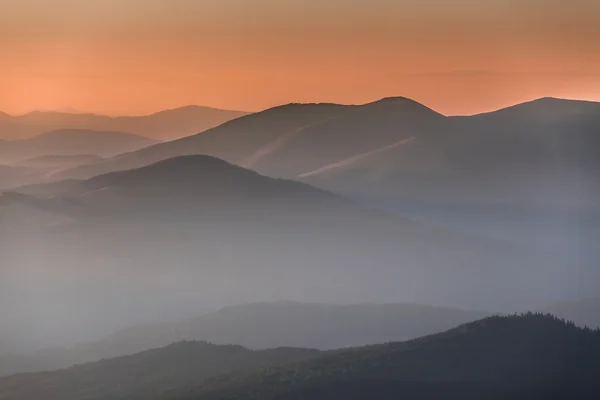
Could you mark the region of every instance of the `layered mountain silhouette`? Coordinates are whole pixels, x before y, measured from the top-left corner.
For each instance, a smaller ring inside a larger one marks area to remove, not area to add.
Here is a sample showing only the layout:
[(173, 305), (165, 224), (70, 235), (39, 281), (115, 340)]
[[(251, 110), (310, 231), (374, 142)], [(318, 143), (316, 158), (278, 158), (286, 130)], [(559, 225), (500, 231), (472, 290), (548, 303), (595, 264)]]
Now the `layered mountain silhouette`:
[(567, 262), (591, 265), (600, 254), (595, 244), (600, 238), (599, 220), (600, 179), (596, 155), (599, 151), (600, 104), (592, 102), (544, 98), (493, 112), (466, 117), (447, 117), (409, 99), (394, 97), (359, 106), (347, 106), (328, 104), (290, 104), (243, 117), (193, 136), (78, 167), (53, 175), (51, 179), (86, 179), (101, 174), (140, 167), (180, 155), (203, 154), (218, 157), (268, 176), (298, 180), (371, 206), (453, 229), (464, 230), (529, 247), (533, 251), (551, 253)]
[(517, 207), (557, 207), (573, 209), (580, 207), (594, 207), (600, 191), (597, 158), (600, 147), (600, 138), (597, 134), (600, 127), (600, 104), (596, 103), (553, 99), (542, 99), (495, 112), (476, 116), (447, 118), (436, 134), (414, 136), (414, 140), (404, 146), (390, 146), (351, 162), (326, 165), (318, 169), (302, 173), (299, 177), (309, 183), (348, 195), (354, 195), (384, 202), (401, 201), (419, 201), (466, 204), (477, 206), (502, 203)]
[(253, 370), (311, 359), (319, 355), (318, 350), (285, 348), (254, 351), (235, 345), (219, 346), (204, 342), (189, 341), (176, 343), (163, 348), (151, 350), (133, 355), (105, 360), (57, 371), (18, 375), (0, 379), (0, 398), (7, 399), (33, 400), (42, 398), (58, 400), (147, 398), (169, 390), (179, 389), (200, 384), (207, 378), (236, 371)]
[(4, 164), (0, 173), (0, 189), (7, 189), (18, 186), (51, 180), (55, 174), (83, 165), (100, 162), (105, 157), (110, 157), (142, 148), (156, 143), (155, 141), (141, 136), (121, 132), (72, 129), (62, 129), (56, 131), (48, 132), (28, 139), (9, 141), (0, 141), (0, 162)]
[(109, 131), (122, 131), (148, 137), (159, 141), (170, 140), (194, 134), (247, 114), (247, 112), (215, 109), (207, 107), (195, 106), (187, 106), (179, 108), (167, 110), (144, 116), (130, 116), (112, 117), (100, 115), (46, 111), (48, 112), (38, 111), (19, 116), (10, 116), (4, 113), (0, 118), (0, 138), (13, 140), (31, 137), (50, 131), (60, 129), (75, 129)]
[(73, 129), (63, 129), (45, 133), (31, 138), (0, 143), (0, 159), (7, 163), (21, 163), (29, 159), (50, 156), (73, 156), (92, 155), (104, 157), (109, 157), (139, 149), (155, 143), (155, 141), (141, 136), (122, 132)]
[(430, 399), (478, 399), (483, 398), (500, 399), (563, 398), (596, 399), (600, 389), (596, 378), (600, 367), (600, 332), (582, 329), (551, 316), (528, 314), (519, 316), (485, 318), (444, 332), (405, 342), (398, 342), (326, 352), (287, 348), (258, 351), (251, 351), (239, 346), (217, 346), (199, 342), (183, 342), (129, 356), (82, 365), (59, 371), (17, 375), (0, 379), (0, 397), (7, 399), (58, 399), (65, 400), (96, 399), (137, 399), (150, 398), (179, 400), (196, 399), (362, 399), (366, 398), (395, 399), (400, 397)]
[[(115, 312), (104, 314), (109, 320), (93, 318), (90, 310), (81, 315), (83, 322), (72, 328), (71, 338), (83, 338), (88, 330), (102, 336), (117, 328), (165, 314), (164, 304), (178, 309), (224, 297), (235, 303), (288, 299), (321, 302), (423, 302), (465, 308), (503, 311), (538, 307), (579, 289), (580, 276), (564, 277), (557, 288), (555, 279), (574, 266), (539, 257), (513, 244), (431, 226), (361, 206), (342, 197), (293, 181), (269, 178), (209, 156), (185, 156), (164, 161), (142, 168), (99, 176), (83, 181), (72, 180), (18, 189), (42, 202), (69, 199), (58, 212), (60, 224), (41, 219), (37, 230), (32, 212), (21, 236), (9, 235), (0, 244), (7, 255), (0, 297), (16, 299), (23, 284), (35, 288), (38, 283), (27, 278), (42, 271), (55, 277), (31, 295), (31, 324), (39, 324), (37, 317), (56, 301), (73, 309), (27, 332), (31, 334), (63, 329), (64, 322), (90, 308), (108, 308)], [(13, 215), (11, 228), (32, 209), (31, 202), (20, 202), (22, 212)], [(111, 296), (106, 296), (107, 287), (111, 288)]]
[[(600, 122), (600, 107), (597, 103), (546, 98), (490, 113), (466, 117), (445, 117), (412, 100), (400, 97), (384, 99), (360, 106), (346, 106), (323, 104), (281, 106), (242, 118), (182, 140), (158, 145), (110, 160), (66, 172), (63, 177), (86, 178), (103, 173), (139, 167), (178, 155), (201, 154), (212, 155), (270, 176), (300, 179), (322, 188), (369, 201), (384, 203), (415, 201), (433, 202), (437, 200), (472, 205), (506, 204), (522, 207), (593, 207), (599, 190), (596, 157), (599, 147), (597, 133)], [(483, 188), (484, 183), (494, 181), (494, 186)]]
[(72, 348), (39, 351), (30, 355), (17, 355), (0, 357), (0, 376), (15, 373), (64, 368), (75, 364), (140, 352), (145, 350), (162, 347), (175, 342), (186, 340), (205, 340), (217, 344), (239, 344), (252, 349), (262, 349), (280, 347), (293, 347), (316, 348), (323, 350), (404, 340), (444, 331), (460, 324), (482, 318), (487, 313), (467, 311), (457, 309), (409, 304), (363, 304), (341, 305), (291, 302), (273, 302), (248, 304), (229, 307), (191, 319), (178, 322), (136, 326), (121, 330), (101, 341), (79, 345)]
[(274, 108), (235, 120), (218, 127), (181, 140), (155, 146), (92, 166), (66, 172), (65, 177), (84, 178), (107, 172), (138, 167), (164, 159), (181, 155), (196, 154), (211, 155), (272, 176), (292, 178), (325, 165), (376, 150), (403, 140), (411, 139), (414, 135), (432, 130), (444, 120), (443, 116), (407, 98), (388, 98), (361, 106), (346, 106), (331, 104), (291, 104)]
[(549, 316), (537, 315), (507, 317), (491, 317), (442, 333), (407, 342), (352, 349), (327, 355), (302, 363), (246, 375), (236, 374), (211, 379), (194, 390), (189, 388), (163, 395), (162, 399), (286, 399), (395, 399), (399, 398), (444, 399), (555, 399), (564, 398), (595, 399), (600, 392), (600, 386), (596, 379), (600, 366), (600, 337), (598, 331), (584, 330)]
[(74, 169), (61, 174), (61, 178), (75, 178), (84, 179), (101, 174), (142, 167), (160, 161), (175, 157), (186, 155), (210, 155), (234, 163), (242, 164), (245, 159), (246, 162), (269, 146), (277, 148), (277, 143), (309, 126), (334, 119), (353, 107), (331, 104), (289, 104), (239, 118), (198, 134), (160, 145), (127, 154), (92, 165)]

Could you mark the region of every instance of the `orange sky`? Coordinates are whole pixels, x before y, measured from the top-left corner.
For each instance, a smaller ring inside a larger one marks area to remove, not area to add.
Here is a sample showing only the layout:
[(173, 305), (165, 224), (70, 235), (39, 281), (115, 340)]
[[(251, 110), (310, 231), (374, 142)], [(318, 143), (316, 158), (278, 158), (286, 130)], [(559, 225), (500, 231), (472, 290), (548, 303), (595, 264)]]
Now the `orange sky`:
[(190, 104), (254, 111), (289, 102), (318, 102), (362, 103), (387, 96), (408, 96), (447, 114), (468, 114), (492, 109), (537, 97), (550, 96), (600, 100), (600, 0), (189, 0), (0, 0), (0, 110), (17, 114), (36, 109), (74, 108), (82, 111), (115, 114), (140, 114)]

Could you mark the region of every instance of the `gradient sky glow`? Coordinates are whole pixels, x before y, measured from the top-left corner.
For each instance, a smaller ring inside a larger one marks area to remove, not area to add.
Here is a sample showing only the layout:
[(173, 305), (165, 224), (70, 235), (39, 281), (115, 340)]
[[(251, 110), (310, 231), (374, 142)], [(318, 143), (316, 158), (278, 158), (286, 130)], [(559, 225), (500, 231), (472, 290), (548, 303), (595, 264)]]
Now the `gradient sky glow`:
[(21, 113), (37, 109), (73, 108), (84, 111), (114, 114), (139, 114), (190, 104), (254, 111), (289, 102), (320, 102), (361, 103), (387, 96), (408, 96), (446, 114), (467, 114), (496, 108), (537, 97), (550, 96), (600, 100), (600, 0), (172, 0), (0, 0), (0, 111)]

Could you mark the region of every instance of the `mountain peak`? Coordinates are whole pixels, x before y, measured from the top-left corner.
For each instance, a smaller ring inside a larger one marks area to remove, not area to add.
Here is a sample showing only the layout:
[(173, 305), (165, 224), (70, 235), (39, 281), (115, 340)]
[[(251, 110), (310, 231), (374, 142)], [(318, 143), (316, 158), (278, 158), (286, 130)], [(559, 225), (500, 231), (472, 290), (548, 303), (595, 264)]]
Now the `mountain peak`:
[(169, 115), (170, 114), (174, 115), (185, 114), (194, 114), (199, 113), (206, 112), (213, 113), (235, 114), (236, 118), (250, 113), (246, 111), (236, 110), (230, 110), (198, 105), (192, 104), (158, 111), (147, 116)]
[(201, 179), (208, 179), (212, 181), (224, 179), (228, 177), (232, 179), (243, 179), (249, 175), (256, 176), (255, 172), (238, 167), (216, 157), (205, 155), (184, 155), (160, 161), (153, 164), (136, 169), (114, 172), (94, 177), (87, 181), (91, 185), (109, 186), (136, 185), (156, 185), (160, 182), (167, 183), (174, 185), (188, 183), (196, 183)]
[(389, 96), (391, 97), (386, 97), (371, 103), (380, 103), (397, 104), (401, 105), (402, 104), (420, 104), (415, 101), (406, 97), (400, 96)]
[(194, 154), (192, 155), (187, 155), (170, 158), (150, 165), (144, 168), (150, 168), (183, 169), (181, 170), (190, 169), (203, 168), (211, 166), (238, 168), (223, 160), (212, 156), (199, 154)]
[(520, 117), (532, 120), (546, 120), (551, 121), (562, 118), (569, 117), (578, 117), (582, 115), (594, 114), (600, 111), (600, 103), (591, 101), (568, 99), (552, 97), (544, 97), (504, 108), (499, 110), (487, 113), (479, 114), (480, 116), (493, 115), (502, 115), (508, 113), (517, 113)]
[(434, 113), (440, 115), (438, 112), (416, 101), (409, 98), (400, 96), (394, 97), (385, 97), (379, 100), (363, 105), (363, 107), (391, 107), (400, 108), (404, 110), (413, 111), (426, 111), (430, 113)]
[(273, 110), (280, 111), (287, 111), (285, 112), (294, 111), (307, 110), (329, 108), (338, 108), (349, 107), (341, 104), (323, 102), (322, 104), (318, 102), (314, 103), (307, 103), (293, 102), (272, 107), (262, 111), (263, 112), (272, 112)]
[(568, 102), (577, 103), (598, 103), (596, 102), (587, 100), (573, 99), (557, 97), (550, 96), (546, 96), (534, 100), (531, 102), (553, 102), (570, 103)]

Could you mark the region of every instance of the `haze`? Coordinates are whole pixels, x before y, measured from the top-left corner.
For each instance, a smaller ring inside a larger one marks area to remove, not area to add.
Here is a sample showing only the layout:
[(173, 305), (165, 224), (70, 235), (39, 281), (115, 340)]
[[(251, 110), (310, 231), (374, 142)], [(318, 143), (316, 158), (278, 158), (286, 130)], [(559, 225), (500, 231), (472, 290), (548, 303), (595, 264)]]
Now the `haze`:
[(227, 109), (254, 111), (289, 102), (320, 102), (361, 103), (400, 93), (447, 114), (472, 114), (543, 96), (600, 100), (600, 59), (596, 51), (600, 38), (600, 4), (595, 0), (553, 1), (530, 0), (454, 1), (431, 0), (319, 1), (231, 0), (219, 1), (161, 0), (87, 1), (3, 0), (0, 4), (0, 94), (0, 110), (15, 114), (36, 110), (76, 109), (80, 111), (123, 115), (144, 114), (193, 103)]
[(600, 0), (0, 0), (0, 400), (167, 400), (248, 399), (265, 400), (436, 399), (600, 399), (600, 55)]

